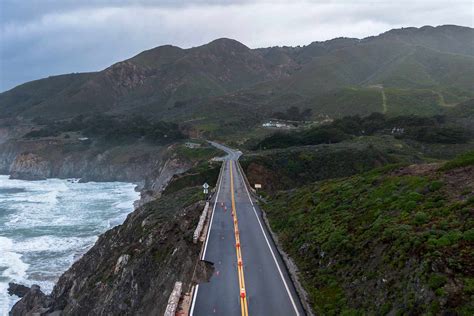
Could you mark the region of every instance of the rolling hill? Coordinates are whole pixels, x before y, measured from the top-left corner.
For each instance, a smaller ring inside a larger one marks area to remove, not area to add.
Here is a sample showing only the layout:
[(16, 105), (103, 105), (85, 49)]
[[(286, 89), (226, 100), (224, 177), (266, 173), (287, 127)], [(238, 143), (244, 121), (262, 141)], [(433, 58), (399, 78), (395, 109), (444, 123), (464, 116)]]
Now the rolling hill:
[(466, 101), (474, 97), (474, 28), (446, 25), (437, 27), (407, 28), (397, 29), (364, 39), (340, 38), (322, 42), (314, 42), (304, 47), (276, 47), (252, 49), (234, 40), (222, 38), (202, 46), (185, 49), (168, 45), (152, 49), (98, 72), (55, 76), (27, 83), (0, 94), (0, 118), (20, 117), (28, 119), (39, 117), (66, 119), (82, 114), (108, 113), (112, 114), (143, 113), (164, 120), (186, 122), (204, 129), (220, 129), (223, 124), (238, 127), (243, 120), (256, 124), (276, 111), (295, 105), (301, 108), (311, 108), (314, 115), (323, 114), (333, 117), (357, 114), (366, 115), (375, 111), (391, 114), (410, 113), (431, 115), (443, 111), (444, 107)]

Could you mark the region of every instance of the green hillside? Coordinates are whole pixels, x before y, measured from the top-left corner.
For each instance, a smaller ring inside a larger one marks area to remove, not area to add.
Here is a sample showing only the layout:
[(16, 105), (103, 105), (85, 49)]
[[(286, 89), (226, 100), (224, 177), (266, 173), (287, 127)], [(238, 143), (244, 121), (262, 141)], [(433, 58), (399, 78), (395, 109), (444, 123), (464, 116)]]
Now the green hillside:
[(443, 112), (444, 108), (473, 98), (474, 66), (473, 48), (474, 30), (469, 27), (447, 26), (398, 29), (364, 39), (340, 38), (322, 42), (314, 42), (304, 47), (276, 47), (252, 49), (232, 39), (219, 39), (205, 45), (187, 49), (166, 45), (149, 50), (95, 73), (56, 76), (24, 84), (0, 94), (0, 119), (17, 117), (31, 119), (40, 116), (58, 119), (69, 119), (80, 114), (88, 115), (105, 114), (146, 114), (161, 120), (183, 122), (200, 132), (240, 131), (255, 127), (278, 111), (283, 112), (290, 107), (311, 108), (314, 117), (325, 115), (334, 118), (350, 115), (367, 115), (373, 112), (381, 112), (393, 115), (406, 114), (431, 115)]
[(437, 171), (437, 165), (424, 165), (386, 168), (347, 178), (323, 181), (286, 192), (279, 193), (264, 206), (271, 224), (284, 248), (295, 261), (300, 271), (301, 280), (309, 295), (310, 303), (316, 313), (328, 315), (444, 314), (472, 315), (474, 308), (472, 297), (474, 293), (474, 272), (473, 259), (474, 223), (472, 219), (474, 207), (473, 184), (474, 171), (471, 158), (470, 163), (462, 163), (465, 169), (459, 170), (460, 164), (450, 164), (449, 171)]

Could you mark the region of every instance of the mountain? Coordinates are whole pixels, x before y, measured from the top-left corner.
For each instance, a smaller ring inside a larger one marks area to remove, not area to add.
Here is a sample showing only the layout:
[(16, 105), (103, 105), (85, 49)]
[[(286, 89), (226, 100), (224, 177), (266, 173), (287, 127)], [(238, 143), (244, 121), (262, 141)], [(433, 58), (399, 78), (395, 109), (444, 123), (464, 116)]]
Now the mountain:
[(255, 83), (274, 78), (280, 78), (281, 70), (267, 62), (264, 58), (239, 42), (228, 39), (218, 39), (206, 45), (185, 50), (171, 46), (162, 46), (142, 53), (128, 60), (117, 63), (99, 72), (87, 74), (75, 74), (53, 77), (27, 83), (0, 95), (3, 115), (21, 114), (25, 116), (49, 115), (57, 117), (66, 117), (80, 113), (95, 112), (124, 111), (137, 106), (145, 107), (149, 106), (158, 112), (176, 101), (192, 98), (219, 95), (250, 86)]
[[(337, 117), (349, 114), (368, 114), (374, 111), (392, 113), (403, 112), (408, 107), (416, 114), (443, 112), (444, 107), (474, 98), (474, 28), (445, 25), (436, 27), (406, 28), (392, 30), (379, 35), (362, 39), (339, 38), (322, 42), (314, 42), (304, 47), (276, 47), (252, 49), (234, 40), (222, 38), (201, 46), (187, 49), (166, 45), (143, 52), (127, 60), (115, 64), (99, 72), (55, 76), (27, 83), (0, 94), (0, 118), (20, 117), (25, 118), (45, 117), (56, 119), (70, 118), (80, 114), (109, 113), (146, 113), (164, 120), (189, 121), (200, 129), (209, 129), (209, 124), (222, 128), (225, 124), (234, 126), (249, 120), (256, 124), (276, 111), (295, 105), (301, 108), (311, 108), (314, 115), (322, 114)], [(232, 118), (235, 111), (240, 113), (237, 120)]]

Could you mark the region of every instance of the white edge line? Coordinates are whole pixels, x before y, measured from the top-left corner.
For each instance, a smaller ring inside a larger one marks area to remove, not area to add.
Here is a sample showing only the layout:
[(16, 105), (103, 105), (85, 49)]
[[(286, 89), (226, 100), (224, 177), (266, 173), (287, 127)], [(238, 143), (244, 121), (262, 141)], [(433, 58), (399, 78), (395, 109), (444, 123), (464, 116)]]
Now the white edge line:
[[(215, 202), (213, 208), (212, 212), (209, 226), (206, 238), (205, 245), (203, 252), (201, 256), (200, 261), (204, 259), (210, 234), (213, 221), (214, 213), (217, 203), (217, 199), (218, 201), (221, 186), (222, 182), (222, 175), (219, 180), (219, 184)], [(199, 284), (196, 284), (195, 290), (193, 294), (193, 298), (190, 310), (190, 316), (193, 316), (195, 305), (199, 287)], [(225, 169), (225, 165), (226, 161), (223, 161), (223, 173)]]
[(190, 314), (188, 315), (192, 316), (194, 312), (195, 304), (198, 292), (199, 286), (199, 284), (197, 284), (195, 288), (195, 290), (193, 294), (193, 298), (190, 310)]
[[(255, 215), (259, 223), (262, 232), (266, 241), (268, 247), (271, 252), (273, 258), (285, 287), (292, 304), (297, 316), (299, 316), (300, 315), (297, 308), (292, 295), (286, 282), (282, 272), (275, 255), (272, 249), (261, 222), (259, 218), (250, 196), (249, 191), (245, 182), (244, 180), (243, 183), (246, 190), (247, 194), (252, 206)], [(242, 178), (244, 177), (243, 176), (239, 168), (239, 173), (240, 173)]]
[[(201, 260), (202, 260), (206, 257), (205, 256), (207, 249), (208, 242), (212, 226), (215, 209), (217, 205), (218, 197), (219, 199), (220, 190), (222, 182), (223, 177), (221, 176), (219, 183), (218, 189), (215, 202), (213, 208), (210, 221), (209, 227), (207, 233), (206, 240), (203, 252), (201, 256)], [(223, 172), (225, 172), (225, 166), (224, 164)], [(225, 162), (224, 160), (223, 165)]]

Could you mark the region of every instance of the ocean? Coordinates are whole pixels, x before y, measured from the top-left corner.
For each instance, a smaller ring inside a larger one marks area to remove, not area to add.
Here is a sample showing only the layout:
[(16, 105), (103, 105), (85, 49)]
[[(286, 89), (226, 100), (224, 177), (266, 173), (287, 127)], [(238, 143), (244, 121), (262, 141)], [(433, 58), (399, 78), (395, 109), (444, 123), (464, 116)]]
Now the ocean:
[(93, 246), (99, 235), (112, 227), (121, 224), (133, 209), (133, 202), (139, 198), (139, 193), (134, 190), (135, 184), (115, 182), (101, 183), (96, 182), (78, 183), (71, 180), (53, 179), (38, 181), (8, 180), (8, 176), (0, 175), (0, 315), (5, 316), (18, 299), (7, 294), (8, 282), (15, 282), (27, 285), (39, 284), (44, 292), (49, 293), (58, 277), (66, 270), (84, 253)]

